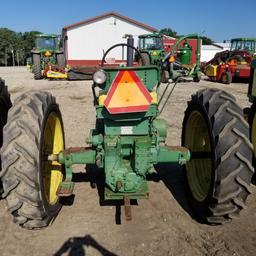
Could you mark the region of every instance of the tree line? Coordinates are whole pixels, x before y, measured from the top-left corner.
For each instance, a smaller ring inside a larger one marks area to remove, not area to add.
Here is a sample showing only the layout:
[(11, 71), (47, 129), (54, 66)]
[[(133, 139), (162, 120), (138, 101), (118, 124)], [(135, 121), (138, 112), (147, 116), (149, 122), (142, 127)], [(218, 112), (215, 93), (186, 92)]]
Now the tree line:
[[(168, 36), (173, 37), (178, 37), (182, 35), (178, 35), (178, 33), (170, 28), (163, 28), (165, 29), (161, 29), (160, 32)], [(200, 36), (202, 40), (202, 44), (205, 45), (210, 45), (214, 43), (214, 42), (211, 38), (204, 36)]]
[(0, 28), (0, 66), (13, 66), (26, 65), (27, 58), (29, 58), (31, 49), (34, 47), (35, 41), (35, 37), (37, 34), (41, 34), (41, 32), (37, 31), (23, 32), (25, 33), (17, 32), (13, 31), (7, 28)]

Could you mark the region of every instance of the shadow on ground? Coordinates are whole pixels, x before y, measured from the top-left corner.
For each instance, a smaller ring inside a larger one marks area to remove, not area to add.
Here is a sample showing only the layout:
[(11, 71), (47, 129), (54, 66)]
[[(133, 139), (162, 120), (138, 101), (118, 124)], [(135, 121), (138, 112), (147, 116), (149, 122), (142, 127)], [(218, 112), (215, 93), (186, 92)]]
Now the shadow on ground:
[(180, 165), (174, 164), (162, 164), (155, 166), (156, 173), (154, 173), (148, 176), (148, 180), (151, 180), (157, 182), (162, 181), (178, 203), (191, 217), (192, 218), (198, 221), (198, 220), (191, 208), (189, 204), (188, 197), (188, 191), (186, 183), (185, 173)]
[[(187, 190), (185, 176), (181, 166), (174, 164), (163, 164), (155, 166), (156, 172), (146, 176), (148, 181), (158, 182), (162, 181), (175, 199), (180, 205), (193, 219), (197, 219), (190, 207), (187, 198)], [(116, 206), (115, 220), (116, 224), (121, 224), (121, 208), (124, 204), (123, 200), (105, 200), (104, 196), (105, 178), (103, 169), (99, 169), (93, 165), (87, 165), (86, 169), (86, 173), (75, 173), (73, 177), (73, 182), (90, 182), (92, 189), (97, 188), (99, 197), (99, 204), (102, 206)], [(137, 200), (131, 200), (131, 205), (138, 205)], [(64, 203), (67, 205), (71, 205), (73, 201), (74, 197), (69, 200), (71, 203)]]
[(94, 238), (89, 235), (85, 235), (84, 237), (73, 237), (68, 239), (61, 247), (58, 251), (53, 254), (53, 256), (65, 256), (63, 255), (72, 256), (87, 256), (86, 251), (88, 247), (92, 247), (104, 256), (116, 256), (118, 255), (108, 250), (99, 244)]

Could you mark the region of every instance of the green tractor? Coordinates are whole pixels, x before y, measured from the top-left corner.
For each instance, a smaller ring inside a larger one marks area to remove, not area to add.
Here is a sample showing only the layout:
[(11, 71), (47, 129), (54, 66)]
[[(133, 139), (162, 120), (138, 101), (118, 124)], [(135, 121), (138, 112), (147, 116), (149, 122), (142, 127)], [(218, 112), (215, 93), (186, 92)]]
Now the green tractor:
[(165, 56), (164, 45), (163, 46), (162, 34), (158, 33), (154, 33), (150, 34), (141, 35), (137, 38), (139, 38), (138, 44), (138, 48), (141, 54), (142, 58), (137, 58), (140, 56), (136, 54), (135, 59), (137, 59), (140, 63), (141, 64), (148, 65), (152, 64), (153, 65), (160, 65), (162, 61), (162, 60)]
[[(48, 225), (61, 208), (60, 198), (72, 195), (74, 186), (72, 178), (74, 164), (93, 165), (105, 176), (103, 200), (121, 201), (124, 206), (126, 220), (132, 220), (131, 201), (149, 197), (147, 180), (148, 174), (154, 172), (154, 166), (163, 163), (172, 163), (168, 166), (170, 173), (175, 164), (184, 167), (190, 203), (199, 219), (212, 224), (223, 224), (234, 219), (245, 206), (246, 198), (251, 191), (250, 184), (254, 169), (251, 164), (252, 146), (249, 140), (249, 125), (244, 121), (242, 109), (237, 105), (234, 97), (224, 91), (215, 89), (204, 89), (193, 94), (188, 104), (183, 121), (181, 146), (167, 146), (165, 142), (167, 135), (167, 125), (165, 120), (159, 117), (165, 104), (165, 95), (160, 95), (160, 80), (161, 70), (155, 65), (133, 66), (134, 50), (142, 58), (140, 51), (134, 47), (128, 38), (128, 43), (116, 45), (107, 50), (103, 57), (101, 67), (93, 75), (92, 91), (96, 113), (95, 128), (91, 130), (85, 146), (65, 149), (64, 129), (60, 109), (54, 97), (49, 92), (35, 91), (28, 92), (18, 97), (10, 111), (7, 124), (4, 129), (4, 142), (2, 152), (2, 169), (1, 174), (8, 211), (12, 214), (14, 222), (25, 228), (40, 228)], [(111, 49), (127, 46), (127, 65), (118, 67), (104, 66), (105, 60)]]
[[(8, 110), (10, 109), (12, 105), (11, 103), (10, 96), (8, 92), (7, 86), (5, 84), (4, 79), (3, 81), (0, 77), (0, 150), (3, 144), (3, 128), (5, 125), (7, 121)], [(0, 198), (3, 192), (1, 180), (0, 181)], [(0, 155), (0, 172), (1, 170), (1, 153)]]
[(231, 46), (230, 51), (247, 51), (253, 55), (256, 53), (256, 38), (233, 38), (235, 39), (231, 39)]
[(60, 47), (60, 43), (59, 38), (57, 35), (53, 34), (40, 34), (36, 36), (35, 44), (35, 48), (33, 48), (31, 52), (32, 58), (33, 71), (34, 75), (34, 79), (38, 80), (43, 78), (43, 73), (47, 65), (57, 65), (59, 69), (64, 69), (66, 65), (65, 62), (65, 58), (62, 47), (61, 49)]

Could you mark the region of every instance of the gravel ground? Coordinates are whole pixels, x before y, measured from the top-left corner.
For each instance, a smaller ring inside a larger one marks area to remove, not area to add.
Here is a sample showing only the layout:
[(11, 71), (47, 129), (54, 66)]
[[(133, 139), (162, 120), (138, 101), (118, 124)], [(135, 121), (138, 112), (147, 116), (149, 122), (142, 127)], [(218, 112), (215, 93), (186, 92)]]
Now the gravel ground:
[[(116, 210), (114, 205), (100, 206), (97, 189), (92, 189), (84, 177), (84, 168), (79, 167), (77, 171), (81, 173), (75, 186), (75, 196), (73, 204), (64, 206), (51, 226), (40, 230), (27, 231), (12, 223), (11, 215), (7, 214), (5, 200), (0, 200), (0, 255), (39, 255), (135, 255), (144, 256), (155, 255), (210, 255), (214, 256), (237, 255), (255, 255), (256, 245), (256, 190), (253, 186), (254, 194), (248, 198), (248, 208), (242, 212), (241, 217), (229, 224), (222, 226), (211, 226), (198, 223), (191, 216), (184, 191), (184, 179), (180, 169), (170, 170), (169, 174), (158, 181), (149, 181), (150, 196), (149, 200), (139, 200), (137, 205), (132, 207), (133, 218), (131, 222), (127, 222), (121, 213), (121, 224), (116, 224), (115, 217)], [(83, 146), (90, 129), (94, 127), (95, 119), (95, 112), (92, 104), (91, 81), (51, 81), (45, 80), (35, 81), (32, 75), (24, 67), (18, 68), (0, 68), (0, 76), (5, 80), (11, 94), (12, 102), (20, 94), (30, 90), (45, 90), (51, 92), (56, 98), (62, 112), (66, 137), (66, 146)], [(203, 80), (199, 83), (182, 83), (178, 85), (161, 116), (167, 120), (168, 126), (168, 138), (167, 143), (171, 145), (179, 145), (183, 115), (190, 95), (199, 89), (212, 87), (223, 89), (233, 94), (241, 106), (246, 108), (249, 104), (247, 97), (247, 84), (237, 83), (229, 85), (224, 85)]]

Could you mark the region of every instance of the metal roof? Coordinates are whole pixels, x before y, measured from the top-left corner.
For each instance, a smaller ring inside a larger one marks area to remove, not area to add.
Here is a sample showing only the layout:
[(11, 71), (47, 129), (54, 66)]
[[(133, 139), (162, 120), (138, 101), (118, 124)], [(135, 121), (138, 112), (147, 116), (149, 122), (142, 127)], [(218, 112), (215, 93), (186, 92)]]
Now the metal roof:
[(143, 28), (150, 31), (154, 32), (158, 32), (158, 29), (155, 28), (142, 23), (134, 20), (125, 16), (122, 15), (116, 12), (110, 12), (97, 16), (93, 17), (89, 19), (84, 20), (70, 25), (65, 26), (63, 29), (64, 30), (65, 30), (76, 27), (77, 26), (84, 25), (88, 25), (86, 24), (92, 23), (105, 18), (108, 17), (115, 17), (130, 23)]

